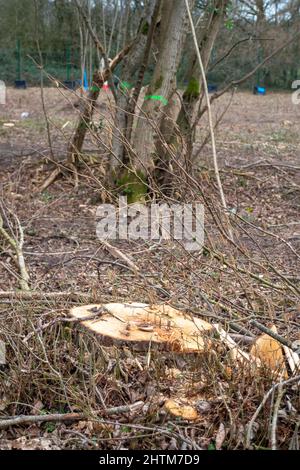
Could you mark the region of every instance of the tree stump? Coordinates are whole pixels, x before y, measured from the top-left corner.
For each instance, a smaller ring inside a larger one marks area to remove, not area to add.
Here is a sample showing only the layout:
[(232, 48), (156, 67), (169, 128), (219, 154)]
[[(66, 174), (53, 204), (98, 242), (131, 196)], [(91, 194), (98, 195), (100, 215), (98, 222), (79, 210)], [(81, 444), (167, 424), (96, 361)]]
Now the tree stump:
[[(97, 304), (88, 305), (72, 308), (70, 312), (71, 316), (77, 319), (82, 319), (82, 325), (99, 336), (105, 345), (121, 345), (125, 343), (140, 350), (149, 348), (149, 345), (170, 351), (186, 353), (202, 353), (209, 349), (209, 338), (204, 334), (212, 330), (212, 326), (205, 321), (193, 316), (187, 315), (167, 305), (150, 305), (139, 303), (111, 303), (103, 305)], [(94, 313), (96, 318), (84, 320), (86, 318), (91, 317)]]

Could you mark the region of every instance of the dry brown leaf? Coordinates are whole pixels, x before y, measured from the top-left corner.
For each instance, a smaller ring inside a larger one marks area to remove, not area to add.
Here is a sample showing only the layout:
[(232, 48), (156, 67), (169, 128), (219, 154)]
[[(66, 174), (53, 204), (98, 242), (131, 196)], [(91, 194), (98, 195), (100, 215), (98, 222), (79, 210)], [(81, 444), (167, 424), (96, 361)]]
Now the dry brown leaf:
[(28, 438), (25, 436), (21, 437), (11, 441), (10, 442), (11, 449), (20, 450), (60, 450), (60, 448), (50, 439), (42, 437), (43, 438)]
[(192, 406), (183, 404), (178, 400), (177, 400), (170, 399), (165, 402), (164, 407), (165, 408), (167, 412), (176, 417), (180, 417), (184, 420), (188, 420), (192, 421), (196, 420), (199, 416), (197, 410)]

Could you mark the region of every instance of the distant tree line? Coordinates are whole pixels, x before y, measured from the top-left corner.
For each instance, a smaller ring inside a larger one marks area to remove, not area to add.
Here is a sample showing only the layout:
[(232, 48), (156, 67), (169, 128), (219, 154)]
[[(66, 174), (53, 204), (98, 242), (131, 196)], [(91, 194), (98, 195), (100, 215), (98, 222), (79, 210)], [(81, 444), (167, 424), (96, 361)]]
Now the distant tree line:
[[(39, 84), (39, 73), (32, 59), (39, 61), (38, 47), (42, 53), (43, 62), (47, 72), (61, 80), (81, 77), (83, 61), (91, 77), (93, 68), (98, 67), (100, 58), (78, 12), (74, 0), (0, 0), (0, 78), (12, 84), (17, 75), (19, 57), (18, 40), (20, 45), (21, 73), (30, 84)], [(283, 42), (299, 27), (300, 0), (232, 0), (227, 3), (225, 15), (212, 49), (207, 70), (209, 80), (220, 85), (226, 83), (228, 77), (237, 78), (244, 74), (265, 58), (276, 44)], [(145, 12), (153, 0), (82, 0), (81, 4), (88, 12), (94, 29), (102, 43), (108, 56), (113, 56), (134, 37)], [(251, 86), (256, 82), (269, 87), (289, 89), (292, 81), (300, 77), (299, 41), (295, 41), (285, 52), (266, 64), (245, 86)], [(186, 73), (191, 64), (194, 52), (190, 41), (186, 41), (177, 76), (180, 85), (187, 81)], [(193, 6), (193, 13), (201, 35), (201, 25), (206, 13), (216, 8), (216, 2), (212, 0), (196, 0)], [(154, 60), (151, 56), (144, 80), (149, 82), (154, 66)]]

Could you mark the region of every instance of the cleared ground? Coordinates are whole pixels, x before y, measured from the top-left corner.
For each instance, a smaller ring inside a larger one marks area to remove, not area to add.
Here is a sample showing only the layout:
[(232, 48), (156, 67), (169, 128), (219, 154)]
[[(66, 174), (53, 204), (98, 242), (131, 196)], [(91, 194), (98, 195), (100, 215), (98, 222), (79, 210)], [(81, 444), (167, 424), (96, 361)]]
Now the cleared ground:
[[(24, 230), (24, 253), (33, 289), (43, 292), (71, 291), (88, 293), (99, 302), (125, 302), (168, 303), (208, 320), (234, 320), (249, 329), (249, 319), (255, 317), (267, 325), (275, 323), (280, 333), (292, 340), (299, 339), (299, 259), (296, 254), (300, 245), (300, 105), (293, 105), (290, 93), (274, 93), (263, 97), (244, 92), (224, 96), (213, 105), (216, 118), (231, 104), (216, 132), (221, 176), (228, 205), (238, 217), (238, 239), (243, 251), (224, 243), (208, 215), (207, 231), (219, 259), (206, 252), (189, 255), (174, 243), (132, 242), (115, 244), (139, 266), (141, 276), (115, 264), (115, 260), (96, 238), (96, 206), (108, 198), (102, 183), (108, 158), (107, 153), (96, 145), (96, 140), (89, 136), (85, 144), (88, 167), (82, 167), (77, 190), (72, 178), (60, 179), (42, 193), (37, 190), (53, 167), (39, 88), (22, 91), (9, 89), (7, 105), (0, 108), (0, 196), (6, 209), (17, 215)], [(98, 347), (93, 340), (58, 322), (40, 332), (39, 328), (58, 316), (66, 315), (74, 300), (17, 301), (0, 299), (0, 338), (8, 343), (8, 364), (2, 373), (0, 388), (0, 414), (7, 415), (35, 413), (86, 411), (86, 418), (78, 423), (33, 425), (28, 429), (20, 427), (2, 433), (2, 447), (34, 445), (38, 448), (46, 445), (62, 448), (159, 448), (171, 449), (190, 448), (192, 442), (203, 448), (214, 447), (221, 423), (226, 427), (225, 448), (242, 448), (246, 425), (271, 383), (269, 376), (258, 379), (255, 385), (245, 371), (238, 370), (228, 374), (210, 358), (161, 356), (153, 352), (152, 357), (126, 349)], [(45, 106), (50, 126), (52, 151), (60, 161), (64, 159), (68, 140), (75, 126), (78, 109), (73, 107), (78, 98), (71, 93), (57, 89), (44, 89)], [(196, 424), (170, 418), (163, 409), (164, 400), (187, 386), (197, 396), (211, 405)], [(211, 149), (208, 144), (200, 152), (196, 177), (210, 203), (218, 198), (212, 167)], [(96, 389), (100, 389), (107, 407), (118, 406), (143, 400), (143, 411), (129, 416), (114, 416), (111, 420), (103, 413), (102, 422), (88, 418), (92, 410), (102, 409)], [(9, 249), (0, 251), (0, 290), (6, 291), (18, 288), (13, 260)], [(103, 92), (94, 121), (100, 127), (101, 139), (109, 144), (112, 103), (110, 95)], [(278, 447), (289, 448), (296, 428), (297, 415), (279, 421)], [(254, 439), (256, 447), (268, 447), (268, 423), (270, 408), (266, 408), (258, 421)], [(205, 121), (198, 129), (196, 150), (208, 131)], [(290, 392), (294, 408), (299, 410), (299, 391)], [(168, 370), (175, 367), (182, 372), (175, 380)], [(22, 342), (31, 331), (35, 333), (27, 343)], [(28, 117), (21, 119), (24, 112), (29, 113)]]

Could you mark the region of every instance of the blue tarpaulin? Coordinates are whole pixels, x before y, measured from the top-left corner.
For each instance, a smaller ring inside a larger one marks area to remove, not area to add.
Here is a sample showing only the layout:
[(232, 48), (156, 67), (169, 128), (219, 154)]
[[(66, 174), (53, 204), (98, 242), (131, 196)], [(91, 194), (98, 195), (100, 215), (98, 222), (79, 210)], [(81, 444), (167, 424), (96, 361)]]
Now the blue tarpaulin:
[(209, 93), (213, 93), (217, 91), (218, 89), (217, 85), (213, 84), (208, 84), (208, 91)]
[(87, 73), (85, 69), (84, 71), (84, 90), (87, 91), (89, 87)]
[(256, 94), (265, 95), (266, 93), (266, 88), (264, 87), (259, 86), (255, 86), (254, 88), (254, 92), (253, 90), (254, 94)]

